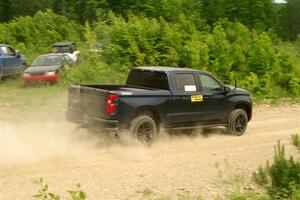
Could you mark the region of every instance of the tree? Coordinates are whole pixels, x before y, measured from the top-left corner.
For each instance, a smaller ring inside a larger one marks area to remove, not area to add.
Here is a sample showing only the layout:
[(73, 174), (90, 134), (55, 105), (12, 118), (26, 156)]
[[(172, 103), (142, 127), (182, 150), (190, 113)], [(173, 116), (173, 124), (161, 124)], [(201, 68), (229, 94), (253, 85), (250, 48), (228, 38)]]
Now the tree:
[(282, 25), (284, 28), (289, 34), (287, 39), (294, 41), (297, 39), (297, 34), (299, 34), (300, 32), (300, 0), (288, 0), (283, 12), (283, 20), (282, 18), (283, 23)]
[(5, 22), (9, 21), (12, 17), (11, 12), (12, 8), (11, 7), (11, 0), (0, 0), (0, 22)]
[(261, 30), (266, 30), (271, 27), (275, 20), (276, 20), (272, 0), (212, 0), (198, 0), (201, 2), (202, 6), (201, 12), (203, 13), (202, 17), (204, 17), (210, 25), (212, 25), (217, 22), (220, 18), (226, 18), (232, 21), (239, 21), (246, 25), (250, 28), (255, 28)]

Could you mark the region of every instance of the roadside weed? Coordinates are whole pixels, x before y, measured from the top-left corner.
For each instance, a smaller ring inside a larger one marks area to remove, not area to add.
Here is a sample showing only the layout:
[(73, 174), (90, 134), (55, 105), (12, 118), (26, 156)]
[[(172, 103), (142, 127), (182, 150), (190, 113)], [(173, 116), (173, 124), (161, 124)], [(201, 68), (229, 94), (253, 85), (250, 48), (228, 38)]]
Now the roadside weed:
[[(32, 196), (34, 198), (40, 200), (62, 200), (62, 198), (58, 195), (53, 193), (48, 190), (49, 189), (47, 184), (43, 182), (45, 181), (43, 179), (41, 176), (41, 178), (34, 180), (33, 183), (39, 186), (39, 188), (38, 193)], [(84, 200), (86, 199), (86, 195), (85, 192), (82, 191), (80, 187), (80, 184), (77, 184), (75, 190), (73, 190), (67, 191), (72, 200)]]

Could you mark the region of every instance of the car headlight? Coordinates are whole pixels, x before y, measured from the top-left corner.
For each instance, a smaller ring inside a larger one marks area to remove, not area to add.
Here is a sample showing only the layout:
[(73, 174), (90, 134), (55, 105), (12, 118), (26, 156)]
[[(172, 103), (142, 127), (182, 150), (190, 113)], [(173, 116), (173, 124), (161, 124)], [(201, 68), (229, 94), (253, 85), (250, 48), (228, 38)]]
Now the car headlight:
[(48, 73), (47, 71), (47, 75), (53, 75), (57, 72), (53, 71), (49, 71)]
[(23, 73), (23, 77), (27, 77), (31, 75), (28, 73)]

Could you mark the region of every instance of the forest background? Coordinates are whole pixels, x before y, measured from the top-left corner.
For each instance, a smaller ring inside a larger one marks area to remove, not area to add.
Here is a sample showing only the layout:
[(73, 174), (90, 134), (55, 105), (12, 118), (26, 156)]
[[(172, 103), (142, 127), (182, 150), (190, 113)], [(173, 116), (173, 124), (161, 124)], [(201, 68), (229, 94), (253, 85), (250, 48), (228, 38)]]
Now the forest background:
[(120, 1), (114, 0), (0, 0), (0, 43), (5, 43), (13, 45), (29, 58), (29, 63), (38, 55), (50, 52), (53, 42), (68, 40), (76, 42), (81, 53), (82, 63), (76, 68), (72, 68), (65, 71), (62, 84), (85, 82), (124, 82), (128, 71), (133, 67), (137, 66), (156, 65), (194, 68), (208, 71), (216, 75), (226, 84), (233, 84), (236, 79), (239, 86), (250, 90), (256, 98), (276, 98), (287, 97), (296, 98), (300, 96), (300, 0), (288, 0), (284, 3), (276, 3), (272, 0), (124, 0)]

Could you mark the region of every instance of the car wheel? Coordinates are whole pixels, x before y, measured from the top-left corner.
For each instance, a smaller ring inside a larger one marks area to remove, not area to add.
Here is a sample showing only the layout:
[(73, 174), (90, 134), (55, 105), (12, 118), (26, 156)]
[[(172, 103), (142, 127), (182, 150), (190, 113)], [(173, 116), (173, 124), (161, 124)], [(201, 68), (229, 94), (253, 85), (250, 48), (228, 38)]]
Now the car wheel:
[(234, 109), (230, 114), (228, 123), (227, 127), (227, 131), (231, 134), (233, 135), (240, 136), (244, 134), (246, 130), (248, 122), (248, 117), (246, 112), (242, 109)]
[(151, 144), (158, 133), (158, 129), (156, 124), (154, 120), (150, 117), (145, 115), (143, 115), (136, 117), (131, 123), (130, 130), (134, 137), (136, 139), (145, 144)]

